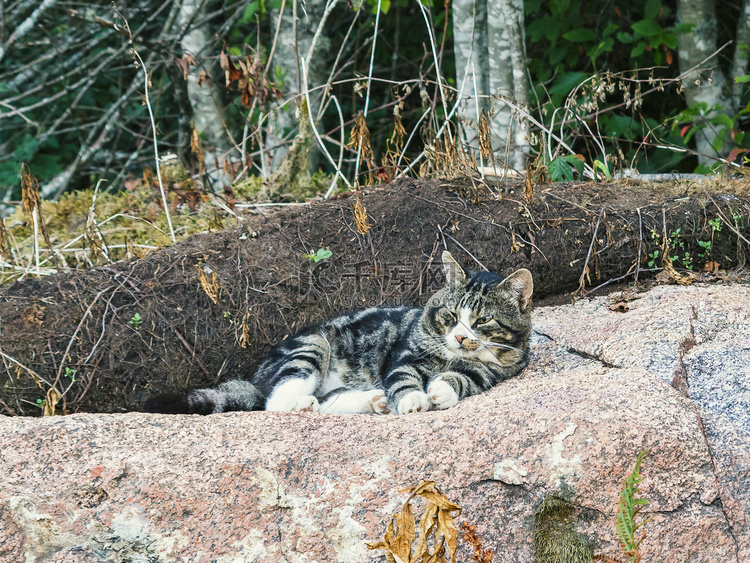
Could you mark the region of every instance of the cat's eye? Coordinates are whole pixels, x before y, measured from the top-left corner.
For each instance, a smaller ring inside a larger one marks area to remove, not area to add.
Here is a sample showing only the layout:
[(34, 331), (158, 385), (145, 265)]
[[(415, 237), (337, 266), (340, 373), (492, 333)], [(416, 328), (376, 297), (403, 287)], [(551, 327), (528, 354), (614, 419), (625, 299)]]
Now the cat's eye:
[(477, 324), (486, 324), (492, 321), (494, 317), (490, 316), (482, 316), (477, 319)]

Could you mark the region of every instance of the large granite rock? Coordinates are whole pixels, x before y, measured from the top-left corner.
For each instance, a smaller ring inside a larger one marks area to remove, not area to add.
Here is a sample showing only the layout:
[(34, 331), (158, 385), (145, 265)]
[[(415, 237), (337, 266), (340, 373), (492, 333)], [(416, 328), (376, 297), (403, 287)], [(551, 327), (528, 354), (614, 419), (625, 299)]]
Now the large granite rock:
[[(532, 362), (522, 375), (446, 411), (403, 416), (332, 415), (305, 413), (234, 413), (204, 417), (136, 414), (0, 419), (0, 561), (115, 562), (353, 562), (383, 560), (382, 553), (367, 551), (365, 542), (380, 539), (390, 516), (405, 499), (398, 490), (426, 479), (436, 481), (447, 497), (463, 507), (461, 519), (473, 523), (485, 546), (495, 550), (495, 561), (533, 562), (533, 510), (550, 494), (565, 489), (575, 509), (574, 528), (603, 555), (619, 555), (614, 521), (619, 491), (641, 449), (651, 450), (642, 467), (641, 496), (649, 500), (642, 561), (750, 562), (750, 289), (743, 286), (659, 287), (630, 302), (626, 313), (610, 310), (611, 299), (602, 298), (536, 311)], [(470, 561), (470, 549), (463, 545), (457, 560)]]

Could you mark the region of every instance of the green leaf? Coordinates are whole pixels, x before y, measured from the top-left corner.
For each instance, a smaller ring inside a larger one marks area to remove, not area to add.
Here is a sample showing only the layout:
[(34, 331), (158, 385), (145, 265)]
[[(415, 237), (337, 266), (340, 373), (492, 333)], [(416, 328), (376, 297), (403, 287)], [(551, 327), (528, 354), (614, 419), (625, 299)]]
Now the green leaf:
[(680, 23), (675, 26), (673, 30), (676, 33), (680, 34), (691, 33), (696, 24), (690, 23)]
[[(391, 0), (381, 0), (380, 4), (381, 12), (381, 13), (386, 14), (389, 12), (391, 5)], [(375, 14), (377, 10), (377, 2), (375, 2), (372, 9), (372, 13)]]
[(565, 160), (575, 168), (579, 175), (583, 173), (584, 167), (585, 164), (583, 160), (576, 155), (565, 155)]
[(634, 40), (633, 35), (627, 32), (618, 32), (616, 36), (618, 40), (619, 41), (623, 43), (628, 44), (632, 43)]
[(332, 255), (332, 251), (331, 251), (327, 249), (319, 249), (316, 254), (315, 257), (315, 262), (317, 262), (330, 258)]
[(570, 5), (570, 0), (550, 0), (550, 10), (553, 16), (559, 16), (563, 15), (567, 16)]
[(725, 113), (721, 113), (711, 118), (710, 122), (714, 125), (722, 125), (730, 129), (734, 126), (733, 120)]
[(688, 132), (686, 134), (683, 139), (684, 144), (687, 145), (693, 136), (699, 131), (704, 128), (705, 128), (705, 124), (700, 124), (702, 125), (696, 125), (690, 128)]
[(611, 179), (611, 177), (609, 169), (606, 164), (601, 161), (595, 159), (594, 164), (594, 172), (596, 177), (596, 173), (597, 169), (601, 170), (608, 181), (609, 180)]
[(550, 28), (556, 28), (556, 21), (549, 17), (543, 17), (536, 19), (530, 23), (526, 30), (526, 35), (532, 43), (539, 41), (543, 37), (550, 39), (547, 34)]
[(558, 47), (551, 51), (549, 62), (552, 66), (554, 66), (561, 62), (563, 58), (567, 55), (567, 49), (563, 47)]
[(621, 27), (617, 24), (612, 23), (606, 27), (602, 33), (602, 37), (605, 38), (609, 36), (620, 28)]
[(662, 38), (662, 42), (668, 47), (673, 50), (677, 49), (679, 42), (677, 35), (674, 33), (670, 32), (664, 34)]
[(632, 51), (631, 49), (630, 57), (633, 58), (640, 56), (645, 50), (647, 45), (645, 42), (641, 41), (633, 47)]
[(568, 72), (560, 76), (550, 88), (549, 91), (551, 95), (559, 95), (564, 96), (566, 95), (588, 77), (587, 73), (579, 72)]
[(605, 52), (611, 52), (614, 45), (614, 38), (609, 37), (602, 41), (594, 48), (592, 48), (588, 54), (591, 59), (594, 60), (600, 55)]
[(711, 140), (711, 145), (714, 150), (718, 153), (722, 152), (723, 147), (725, 143), (725, 135), (718, 135)]
[(637, 22), (632, 25), (632, 29), (638, 33), (645, 37), (650, 37), (662, 34), (663, 31), (661, 27), (656, 21), (649, 19), (644, 19)]
[(573, 181), (573, 173), (565, 157), (557, 157), (550, 162), (547, 168), (551, 179), (553, 182), (568, 181)]
[(582, 28), (578, 28), (567, 32), (563, 34), (563, 38), (569, 41), (575, 42), (579, 42), (592, 41), (596, 39), (596, 35), (593, 30), (589, 29)]
[(316, 264), (321, 261), (328, 259), (332, 256), (332, 251), (327, 249), (321, 248), (314, 254), (308, 254), (304, 255), (304, 259), (305, 258)]
[(256, 0), (251, 2), (246, 5), (241, 18), (240, 19), (240, 24), (247, 24), (252, 22), (255, 16), (260, 10), (260, 0)]
[(745, 83), (750, 82), (750, 74), (745, 74), (747, 75), (742, 75), (734, 78), (735, 83)]
[(661, 9), (661, 0), (647, 0), (644, 11), (644, 15), (646, 19), (653, 20), (657, 17)]
[(539, 10), (541, 8), (542, 0), (529, 0), (524, 3), (524, 10), (527, 15), (535, 15)]

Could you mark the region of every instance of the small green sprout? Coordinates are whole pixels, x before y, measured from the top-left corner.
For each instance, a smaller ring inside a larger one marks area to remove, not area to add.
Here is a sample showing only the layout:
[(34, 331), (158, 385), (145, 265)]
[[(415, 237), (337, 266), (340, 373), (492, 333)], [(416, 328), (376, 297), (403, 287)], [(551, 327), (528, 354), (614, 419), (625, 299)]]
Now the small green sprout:
[(131, 318), (128, 323), (137, 331), (141, 325), (142, 323), (142, 319), (139, 313), (135, 313)]
[(333, 252), (327, 249), (320, 248), (315, 254), (305, 254), (304, 258), (309, 260), (315, 264), (331, 257)]
[(75, 383), (76, 379), (75, 377), (77, 372), (77, 370), (66, 366), (65, 369), (64, 377), (65, 377), (71, 380), (71, 383)]
[(709, 255), (711, 251), (712, 245), (711, 241), (697, 241), (698, 245), (702, 248), (704, 249), (704, 253), (698, 253), (698, 256), (702, 258), (708, 258)]

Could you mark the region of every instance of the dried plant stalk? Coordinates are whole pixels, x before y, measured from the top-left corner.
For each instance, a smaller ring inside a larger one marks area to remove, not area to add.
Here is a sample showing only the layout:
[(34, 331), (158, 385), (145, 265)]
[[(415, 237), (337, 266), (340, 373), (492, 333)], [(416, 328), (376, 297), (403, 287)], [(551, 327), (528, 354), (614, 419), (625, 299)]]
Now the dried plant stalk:
[(367, 126), (364, 112), (360, 111), (356, 117), (350, 135), (350, 139), (346, 146), (353, 150), (357, 150), (361, 147), (359, 164), (365, 163), (369, 166), (368, 179), (368, 184), (374, 183), (374, 179), (372, 170), (373, 168), (374, 154), (370, 142), (370, 132)]
[[(215, 272), (208, 265), (202, 264), (197, 265), (200, 285), (209, 298), (217, 305), (219, 304), (219, 299), (221, 288)], [(208, 274), (212, 274), (209, 281)]]
[(482, 158), (489, 162), (494, 160), (494, 156), (491, 145), (490, 122), (485, 111), (483, 109), (480, 114), (478, 126), (478, 141)]
[(531, 161), (532, 160), (528, 159), (526, 165), (526, 173), (524, 187), (524, 197), (528, 205), (533, 205), (533, 187), (534, 189), (533, 176), (534, 176)]
[(21, 179), (22, 195), (21, 208), (24, 213), (31, 217), (33, 223), (34, 235), (34, 253), (37, 276), (40, 272), (39, 239), (40, 230), (52, 254), (53, 258), (57, 264), (57, 258), (54, 252), (48, 232), (42, 216), (41, 203), (39, 192), (39, 185), (37, 180), (31, 173), (28, 166), (24, 163), (21, 168)]
[(0, 217), (0, 255), (6, 260), (10, 260), (12, 256), (10, 246), (3, 219), (4, 218)]
[(196, 128), (193, 126), (190, 143), (191, 152), (195, 157), (198, 162), (199, 168), (199, 174), (203, 175), (206, 173), (205, 162), (203, 153), (199, 134)]
[(358, 232), (362, 235), (366, 234), (371, 227), (368, 221), (368, 217), (366, 209), (358, 196), (352, 206), (355, 220)]

